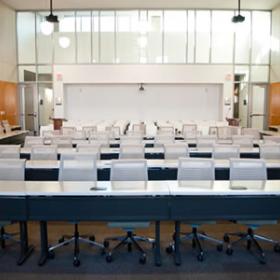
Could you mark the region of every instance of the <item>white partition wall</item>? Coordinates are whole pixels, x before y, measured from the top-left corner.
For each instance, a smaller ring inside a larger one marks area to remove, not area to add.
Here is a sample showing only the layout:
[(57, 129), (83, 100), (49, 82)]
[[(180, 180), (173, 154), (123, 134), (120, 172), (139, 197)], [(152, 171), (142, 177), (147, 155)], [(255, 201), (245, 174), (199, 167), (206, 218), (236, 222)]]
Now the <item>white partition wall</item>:
[(64, 86), (64, 97), (65, 117), (70, 120), (82, 120), (105, 119), (109, 120), (116, 119), (164, 120), (175, 120), (179, 119), (188, 120), (222, 120), (222, 85), (197, 85), (181, 84), (177, 85), (167, 84), (143, 84), (144, 91), (139, 91), (139, 85), (135, 84), (124, 84), (74, 85), (73, 84)]

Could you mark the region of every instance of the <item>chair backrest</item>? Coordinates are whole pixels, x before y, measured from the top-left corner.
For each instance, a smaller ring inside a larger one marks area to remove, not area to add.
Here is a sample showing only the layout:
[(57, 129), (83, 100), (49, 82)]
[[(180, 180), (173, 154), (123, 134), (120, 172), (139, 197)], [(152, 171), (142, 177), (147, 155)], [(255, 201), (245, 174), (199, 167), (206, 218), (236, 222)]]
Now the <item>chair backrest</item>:
[(105, 131), (109, 133), (109, 137), (113, 139), (121, 137), (120, 136), (120, 127), (118, 126), (107, 126), (105, 129)]
[(54, 145), (58, 147), (59, 148), (72, 148), (72, 138), (68, 137), (54, 137), (52, 138), (51, 139), (51, 145)]
[(89, 160), (61, 160), (60, 162), (59, 175), (59, 181), (96, 181), (97, 179), (97, 172), (96, 161), (91, 159), (92, 160), (88, 159)]
[(272, 142), (276, 143), (280, 143), (280, 136), (263, 136), (264, 143), (274, 143)]
[(254, 128), (242, 128), (241, 130), (241, 134), (244, 135), (250, 135), (254, 137), (254, 139), (258, 140), (259, 138), (260, 140), (260, 133), (258, 129)]
[(121, 136), (120, 139), (120, 145), (137, 145), (142, 144), (143, 140), (142, 142), (142, 136), (140, 135), (136, 135), (132, 136)]
[(31, 147), (35, 145), (44, 145), (44, 139), (42, 137), (32, 136), (26, 136), (25, 138), (24, 147)]
[(233, 144), (238, 145), (241, 147), (244, 147), (253, 148), (254, 144), (254, 136), (252, 135), (234, 135), (233, 134), (232, 139)]
[(24, 181), (25, 177), (25, 159), (0, 159), (0, 180), (7, 180)]
[(173, 144), (175, 143), (174, 136), (173, 134), (170, 134), (166, 135), (156, 135), (155, 138), (155, 146), (163, 146), (165, 144)]
[(266, 164), (264, 160), (262, 159), (230, 159), (230, 180), (267, 180), (267, 173)]
[(172, 126), (160, 126), (158, 130), (158, 134), (164, 133), (165, 135), (165, 133), (174, 134), (174, 127)]
[(97, 159), (100, 159), (101, 149), (101, 145), (99, 144), (78, 144), (77, 147), (77, 152), (88, 153), (96, 154), (97, 155)]
[(193, 133), (197, 132), (197, 125), (195, 124), (183, 124), (182, 129), (182, 134), (185, 135), (185, 133)]
[(61, 127), (61, 134), (64, 136), (68, 136), (73, 137), (75, 134), (77, 130), (76, 127), (72, 127), (68, 126), (70, 127), (66, 126), (62, 126), (64, 127)]
[(228, 126), (222, 126), (224, 127), (220, 126), (222, 127), (217, 127), (217, 132), (218, 132), (217, 134), (219, 139), (231, 139), (232, 137), (232, 129)]
[(57, 160), (57, 146), (53, 145), (41, 145), (39, 146), (32, 146), (31, 149), (31, 160)]
[(111, 181), (147, 181), (148, 179), (147, 161), (145, 160), (137, 159), (139, 160), (128, 160), (122, 159), (120, 160), (112, 160), (110, 178)]
[(13, 159), (19, 159), (20, 157), (20, 145), (0, 145), (0, 158)]
[(92, 135), (90, 135), (90, 139), (89, 139), (91, 144), (102, 144), (102, 146), (109, 146), (110, 140), (110, 132), (106, 131), (107, 132), (98, 132)]
[(178, 170), (177, 179), (182, 181), (183, 180), (215, 180), (215, 167), (214, 160), (212, 159), (187, 158), (186, 158), (181, 158), (179, 159)]
[(208, 134), (210, 135), (214, 135), (217, 136), (218, 132), (217, 133), (218, 130), (216, 126), (209, 126)]
[(260, 158), (267, 159), (280, 159), (280, 144), (274, 143), (268, 143), (266, 144), (260, 145)]
[(144, 135), (146, 134), (146, 125), (143, 123), (139, 123), (141, 124), (133, 124), (132, 129), (133, 132), (138, 132)]
[(184, 143), (176, 143), (172, 144), (164, 144), (164, 155), (165, 159), (177, 159), (181, 157), (187, 157), (189, 156), (188, 145)]
[(95, 161), (100, 158), (100, 154), (94, 152), (82, 151), (77, 152), (75, 151), (65, 151), (60, 154), (60, 159), (61, 161), (66, 160), (95, 160)]
[(214, 145), (213, 148), (213, 158), (218, 159), (224, 159), (235, 158), (239, 158), (240, 156), (240, 146), (238, 145)]
[(119, 158), (122, 159), (144, 159), (145, 157), (145, 150), (144, 145), (128, 145), (122, 144), (120, 145), (120, 149)]
[(84, 134), (84, 135), (86, 138), (90, 138), (92, 134), (93, 136), (97, 131), (97, 127), (95, 126), (84, 126), (83, 128), (82, 126), (82, 130)]
[(210, 135), (208, 136), (201, 136), (197, 137), (197, 147), (200, 148), (210, 147), (212, 148), (214, 144), (216, 144), (217, 139), (215, 135), (210, 136)]

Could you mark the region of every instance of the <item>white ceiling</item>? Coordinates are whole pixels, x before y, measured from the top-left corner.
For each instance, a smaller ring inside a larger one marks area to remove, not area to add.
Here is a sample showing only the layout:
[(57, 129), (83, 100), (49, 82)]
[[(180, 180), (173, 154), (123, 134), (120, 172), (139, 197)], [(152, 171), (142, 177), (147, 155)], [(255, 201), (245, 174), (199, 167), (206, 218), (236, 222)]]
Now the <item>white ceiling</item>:
[[(207, 8), (232, 9), (237, 7), (238, 0), (53, 0), (54, 4), (54, 9), (94, 9), (98, 8), (109, 9), (119, 9), (142, 8)], [(49, 0), (0, 0), (9, 6), (16, 10), (28, 10), (49, 9)], [(243, 9), (260, 9), (271, 10), (278, 5), (280, 5), (280, 0), (242, 0), (241, 5)]]

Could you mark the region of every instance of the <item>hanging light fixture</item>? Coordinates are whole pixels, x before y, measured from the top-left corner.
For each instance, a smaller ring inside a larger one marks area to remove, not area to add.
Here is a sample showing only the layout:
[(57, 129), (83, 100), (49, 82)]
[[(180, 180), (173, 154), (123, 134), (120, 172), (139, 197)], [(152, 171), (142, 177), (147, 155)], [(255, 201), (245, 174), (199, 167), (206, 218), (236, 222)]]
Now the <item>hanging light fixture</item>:
[(50, 13), (49, 15), (45, 17), (45, 21), (44, 21), (40, 24), (41, 32), (45, 35), (50, 35), (54, 30), (54, 24), (59, 22), (58, 17), (53, 14), (53, 2), (54, 1), (50, 0)]
[(232, 22), (235, 23), (241, 23), (245, 21), (245, 17), (240, 14), (241, 10), (241, 0), (238, 0), (238, 15), (237, 15), (232, 18)]

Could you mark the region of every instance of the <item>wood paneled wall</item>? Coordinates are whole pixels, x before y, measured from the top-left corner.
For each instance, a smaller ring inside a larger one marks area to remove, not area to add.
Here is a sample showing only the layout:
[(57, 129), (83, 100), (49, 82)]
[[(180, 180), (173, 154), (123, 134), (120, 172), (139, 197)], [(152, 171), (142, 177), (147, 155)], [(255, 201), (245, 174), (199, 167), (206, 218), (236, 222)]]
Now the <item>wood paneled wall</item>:
[(269, 125), (280, 125), (280, 83), (273, 83), (270, 85), (269, 100)]
[[(11, 125), (18, 125), (19, 123), (19, 100), (17, 88), (17, 84), (15, 83), (0, 81), (0, 116), (0, 120), (7, 119)], [(3, 116), (1, 113), (2, 112), (6, 113)]]

